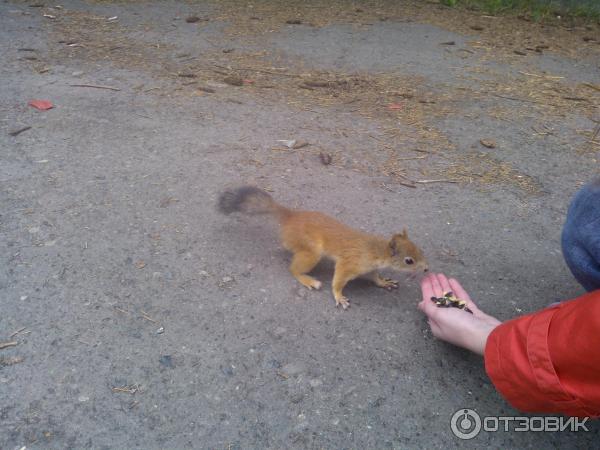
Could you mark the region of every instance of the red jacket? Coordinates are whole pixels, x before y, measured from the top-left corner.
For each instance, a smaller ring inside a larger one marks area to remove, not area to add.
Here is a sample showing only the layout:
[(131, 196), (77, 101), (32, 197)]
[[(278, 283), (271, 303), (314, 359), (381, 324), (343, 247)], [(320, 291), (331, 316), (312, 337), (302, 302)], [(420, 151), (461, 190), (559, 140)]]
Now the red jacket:
[(580, 297), (504, 323), (493, 330), (487, 341), (484, 355), (486, 371), (497, 389), (516, 409), (529, 412), (558, 413), (581, 417), (600, 417), (600, 289)]

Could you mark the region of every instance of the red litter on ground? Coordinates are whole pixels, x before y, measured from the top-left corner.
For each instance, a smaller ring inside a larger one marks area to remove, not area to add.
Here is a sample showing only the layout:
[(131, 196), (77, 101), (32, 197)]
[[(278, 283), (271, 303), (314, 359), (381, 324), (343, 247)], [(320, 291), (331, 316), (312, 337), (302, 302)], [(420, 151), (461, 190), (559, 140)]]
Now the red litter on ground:
[(48, 110), (53, 108), (54, 106), (50, 101), (46, 100), (32, 100), (28, 102), (28, 105), (42, 111)]
[(244, 79), (243, 82), (245, 84), (252, 84), (256, 81), (249, 79)]
[(388, 109), (391, 110), (398, 110), (402, 109), (402, 104), (398, 103), (392, 103), (388, 105)]

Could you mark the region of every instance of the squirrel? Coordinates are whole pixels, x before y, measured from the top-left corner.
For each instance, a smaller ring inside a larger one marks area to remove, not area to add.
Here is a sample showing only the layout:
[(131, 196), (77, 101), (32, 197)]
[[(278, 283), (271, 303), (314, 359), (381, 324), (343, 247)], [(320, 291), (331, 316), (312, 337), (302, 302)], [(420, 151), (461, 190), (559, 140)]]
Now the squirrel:
[(422, 252), (408, 237), (406, 229), (401, 233), (395, 234), (389, 239), (355, 230), (320, 212), (289, 209), (278, 203), (266, 192), (254, 186), (243, 186), (220, 194), (218, 201), (218, 211), (227, 215), (236, 212), (252, 215), (264, 214), (274, 216), (280, 224), (280, 236), (283, 247), (294, 254), (289, 269), (292, 275), (303, 285), (309, 289), (320, 289), (322, 283), (308, 274), (324, 256), (335, 261), (335, 268), (332, 284), (333, 295), (337, 306), (347, 309), (351, 303), (341, 292), (348, 282), (359, 277), (366, 278), (374, 282), (376, 286), (390, 290), (398, 287), (398, 281), (382, 277), (376, 270), (389, 268), (399, 271), (416, 273), (428, 271), (428, 263)]

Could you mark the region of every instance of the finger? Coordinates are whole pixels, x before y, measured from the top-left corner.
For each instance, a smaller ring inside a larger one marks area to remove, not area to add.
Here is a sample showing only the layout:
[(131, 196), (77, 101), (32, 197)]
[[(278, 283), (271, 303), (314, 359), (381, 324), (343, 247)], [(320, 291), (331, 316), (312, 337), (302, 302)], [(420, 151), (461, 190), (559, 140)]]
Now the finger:
[(464, 289), (459, 282), (455, 279), (451, 278), (449, 282), (455, 294), (458, 298), (467, 301), (467, 307), (474, 312), (481, 312), (475, 303), (471, 299), (468, 293)]
[(431, 281), (431, 275), (428, 275), (422, 279), (420, 284), (421, 284), (422, 295), (423, 301), (430, 301), (430, 298), (435, 295), (434, 294), (433, 287)]
[(432, 276), (430, 277), (433, 290), (433, 295), (436, 297), (442, 297), (444, 293), (441, 285), (436, 275), (437, 274), (432, 274)]
[(448, 280), (451, 287), (455, 294), (458, 298), (466, 300), (471, 301), (471, 299), (469, 295), (457, 280), (453, 278), (452, 278)]
[(440, 272), (437, 276), (438, 281), (443, 291), (443, 294), (445, 294), (452, 291), (452, 289), (448, 279), (445, 274), (441, 273)]

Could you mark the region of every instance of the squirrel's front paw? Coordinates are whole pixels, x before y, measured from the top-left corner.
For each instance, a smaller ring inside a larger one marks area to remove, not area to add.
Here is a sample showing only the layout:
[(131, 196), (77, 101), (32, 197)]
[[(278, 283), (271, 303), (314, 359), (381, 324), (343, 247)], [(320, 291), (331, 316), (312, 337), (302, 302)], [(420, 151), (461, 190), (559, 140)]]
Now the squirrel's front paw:
[(341, 297), (338, 299), (336, 299), (336, 306), (337, 306), (341, 305), (344, 310), (346, 310), (350, 305), (349, 300), (345, 297)]
[(384, 278), (380, 278), (378, 283), (377, 284), (378, 286), (388, 290), (397, 289), (399, 286), (399, 282), (395, 280), (391, 279)]

